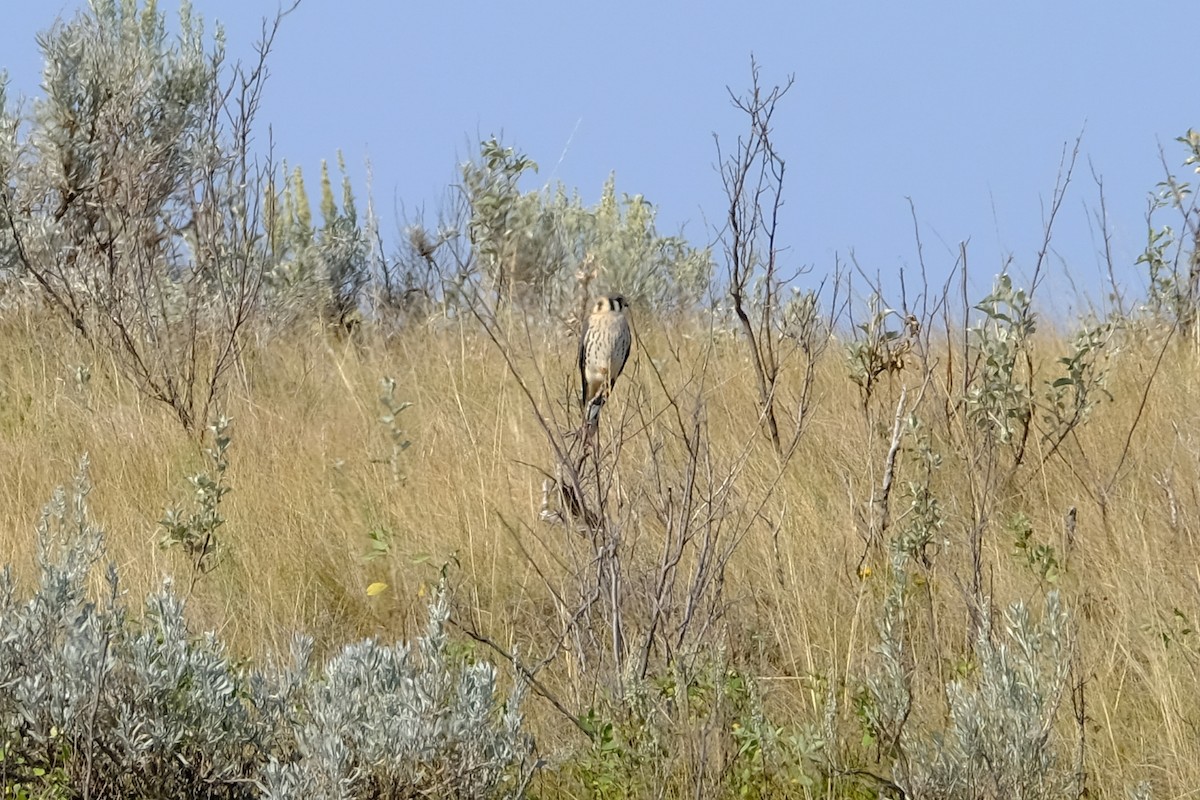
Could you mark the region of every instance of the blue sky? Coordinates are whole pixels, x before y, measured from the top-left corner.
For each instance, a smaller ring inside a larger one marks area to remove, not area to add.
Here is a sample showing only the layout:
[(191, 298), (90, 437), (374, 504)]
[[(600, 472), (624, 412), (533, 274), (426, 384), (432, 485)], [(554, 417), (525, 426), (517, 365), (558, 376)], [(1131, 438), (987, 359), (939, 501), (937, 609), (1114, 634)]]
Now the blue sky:
[[(1159, 146), (1174, 167), (1184, 158), (1175, 137), (1200, 124), (1186, 26), (1195, 17), (1194, 0), (1076, 3), (1029, 0), (1003, 2), (742, 2), (474, 3), (305, 0), (285, 22), (273, 56), (260, 134), (271, 124), (278, 154), (315, 177), (321, 159), (343, 149), (357, 186), (364, 187), (364, 159), (372, 160), (376, 206), (389, 222), (398, 206), (432, 211), (477, 140), (495, 133), (540, 163), (538, 181), (561, 180), (593, 202), (608, 174), (615, 171), (618, 191), (643, 194), (660, 208), (660, 229), (706, 243), (724, 212), (713, 133), (731, 141), (742, 129), (725, 90), (748, 85), (750, 53), (758, 58), (766, 84), (797, 78), (776, 117), (776, 145), (788, 161), (787, 203), (782, 221), (790, 261), (824, 274), (853, 250), (860, 264), (892, 286), (898, 268), (916, 269), (916, 253), (908, 199), (915, 204), (931, 275), (944, 277), (962, 240), (969, 239), (976, 296), (1010, 255), (1018, 272), (1032, 268), (1063, 148), (1083, 133), (1080, 163), (1055, 233), (1056, 292), (1041, 299), (1062, 313), (1078, 304), (1063, 273), (1094, 301), (1103, 301), (1098, 232), (1089, 220), (1099, 203), (1090, 168), (1103, 176), (1115, 256), (1122, 280), (1140, 292), (1141, 278), (1133, 263), (1145, 243), (1145, 199), (1163, 174)], [(56, 1), (7, 3), (0, 39), (0, 66), (9, 70), (12, 94), (36, 94), (41, 66), (33, 36), (80, 3)], [(276, 0), (194, 0), (196, 11), (225, 25), (232, 52), (246, 54)]]

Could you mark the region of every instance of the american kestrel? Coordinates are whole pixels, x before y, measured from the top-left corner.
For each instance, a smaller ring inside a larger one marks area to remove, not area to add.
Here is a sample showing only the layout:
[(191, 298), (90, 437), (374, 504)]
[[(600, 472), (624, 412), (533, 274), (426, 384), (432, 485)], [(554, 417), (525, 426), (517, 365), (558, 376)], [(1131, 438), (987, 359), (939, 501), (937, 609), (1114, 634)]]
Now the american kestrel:
[(626, 311), (629, 305), (621, 294), (605, 294), (596, 299), (585, 322), (580, 342), (579, 359), (582, 386), (581, 401), (586, 420), (591, 424), (597, 420), (600, 408), (607, 399), (613, 384), (625, 366), (631, 348), (631, 333)]

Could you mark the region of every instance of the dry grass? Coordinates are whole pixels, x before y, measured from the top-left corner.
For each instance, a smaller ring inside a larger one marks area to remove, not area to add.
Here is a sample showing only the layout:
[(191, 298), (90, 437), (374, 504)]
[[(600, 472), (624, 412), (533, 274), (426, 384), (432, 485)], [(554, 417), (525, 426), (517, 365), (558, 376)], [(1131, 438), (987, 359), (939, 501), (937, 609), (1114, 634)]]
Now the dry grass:
[[(537, 522), (543, 476), (531, 465), (550, 466), (546, 441), (524, 396), (490, 341), (469, 324), (347, 343), (312, 332), (275, 340), (252, 351), (224, 409), (234, 419), (222, 562), (198, 582), (188, 605), (197, 628), (219, 630), (237, 652), (258, 656), (285, 649), (292, 630), (307, 630), (325, 647), (358, 636), (411, 637), (422, 623), (425, 594), (447, 561), (461, 616), (503, 646), (539, 655), (552, 637), (550, 589), (566, 579), (573, 533)], [(1111, 797), (1136, 780), (1151, 779), (1162, 796), (1182, 796), (1200, 784), (1200, 693), (1196, 682), (1200, 655), (1200, 550), (1200, 439), (1196, 350), (1183, 342), (1170, 346), (1123, 460), (1121, 455), (1153, 366), (1155, 344), (1130, 342), (1119, 358), (1110, 388), (1116, 400), (1102, 406), (1061, 458), (1040, 462), (1036, 445), (1016, 479), (999, 490), (986, 533), (986, 581), (998, 603), (1039, 597), (1047, 588), (1015, 552), (1007, 516), (1022, 510), (1062, 562), (1064, 514), (1078, 508), (1076, 541), (1057, 583), (1078, 619), (1087, 712), (1087, 765), (1093, 787)], [(725, 644), (735, 660), (761, 675), (780, 722), (819, 719), (824, 698), (800, 677), (862, 675), (876, 634), (873, 620), (883, 594), (882, 559), (867, 579), (856, 574), (863, 546), (856, 514), (880, 476), (895, 400), (906, 376), (895, 376), (865, 414), (836, 347), (819, 369), (814, 413), (800, 448), (772, 490), (778, 460), (757, 431), (752, 380), (738, 342), (677, 326), (642, 332), (643, 349), (606, 412), (607, 436), (620, 424), (629, 439), (617, 467), (622, 501), (632, 509), (631, 564), (654, 560), (656, 523), (638, 510), (652, 489), (646, 468), (655, 422), (669, 413), (669, 394), (703, 392), (714, 459), (729, 470), (745, 455), (738, 482), (748, 532), (730, 565), (725, 594), (732, 603)], [(166, 574), (188, 575), (182, 553), (159, 550), (157, 522), (166, 506), (189, 501), (186, 477), (202, 468), (203, 458), (166, 409), (147, 400), (59, 326), (31, 318), (5, 320), (0, 337), (0, 556), (28, 572), (37, 511), (85, 451), (92, 457), (92, 512), (108, 531), (108, 548), (131, 595), (146, 593)], [(923, 675), (948, 677), (962, 648), (969, 482), (949, 440), (953, 419), (931, 429), (946, 458), (934, 485), (946, 512), (948, 544), (929, 573), (929, 612), (913, 626), (914, 653)], [(519, 364), (527, 376), (546, 376), (544, 409), (565, 427), (572, 418), (573, 340), (563, 331), (545, 336)], [(414, 403), (399, 419), (414, 444), (400, 456), (404, 481), (394, 482), (378, 387), (383, 376), (396, 378), (398, 399)], [(571, 727), (537, 698), (530, 701), (531, 722), (546, 742), (571, 742)], [(548, 672), (547, 683), (568, 698), (578, 667), (564, 658)], [(393, 546), (387, 557), (366, 561), (370, 530), (387, 531)], [(763, 503), (764, 519), (783, 523), (777, 540), (748, 513)], [(702, 385), (691, 367), (707, 355), (713, 360)], [(645, 362), (652, 353), (664, 376), (665, 394)], [(1063, 345), (1046, 338), (1038, 344), (1047, 359)], [(87, 365), (92, 380), (80, 387), (74, 366)], [(366, 586), (386, 581), (389, 590), (368, 598)], [(928, 412), (940, 405), (934, 385)]]

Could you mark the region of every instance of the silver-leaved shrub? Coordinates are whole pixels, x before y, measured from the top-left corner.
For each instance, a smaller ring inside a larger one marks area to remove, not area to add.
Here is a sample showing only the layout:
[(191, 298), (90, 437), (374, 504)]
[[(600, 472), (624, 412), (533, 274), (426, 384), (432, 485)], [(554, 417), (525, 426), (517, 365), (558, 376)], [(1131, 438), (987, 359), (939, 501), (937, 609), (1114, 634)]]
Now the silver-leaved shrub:
[(42, 514), (37, 530), (39, 578), (30, 595), (21, 595), (9, 566), (0, 575), (0, 784), (39, 787), (43, 796), (107, 798), (202, 798), (515, 797), (523, 793), (533, 771), (532, 740), (522, 729), (521, 684), (505, 699), (498, 690), (496, 669), (485, 663), (461, 664), (447, 653), (448, 601), (444, 590), (435, 594), (425, 635), (412, 644), (385, 645), (372, 640), (346, 645), (319, 669), (311, 666), (312, 639), (295, 636), (289, 665), (255, 668), (232, 657), (215, 634), (195, 635), (188, 629), (183, 604), (168, 581), (148, 598), (141, 616), (128, 614), (115, 567), (109, 564), (101, 593), (92, 573), (104, 554), (102, 531), (88, 519), (87, 459), (83, 460), (72, 492), (58, 490)]

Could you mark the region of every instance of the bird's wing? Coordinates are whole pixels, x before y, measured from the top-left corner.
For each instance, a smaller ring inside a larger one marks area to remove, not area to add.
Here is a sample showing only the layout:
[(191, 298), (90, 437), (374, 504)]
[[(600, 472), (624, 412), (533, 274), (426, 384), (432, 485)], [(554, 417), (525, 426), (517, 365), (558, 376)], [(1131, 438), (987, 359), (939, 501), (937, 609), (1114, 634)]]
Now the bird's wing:
[(587, 401), (586, 344), (589, 325), (589, 318), (585, 317), (579, 341), (579, 353), (578, 357), (581, 379), (581, 386), (580, 401), (581, 405)]
[(625, 345), (615, 354), (615, 368), (611, 376), (610, 381), (615, 382), (616, 378), (620, 376), (627, 362), (632, 344), (632, 334), (627, 322), (624, 325), (623, 335), (618, 336), (618, 342)]

